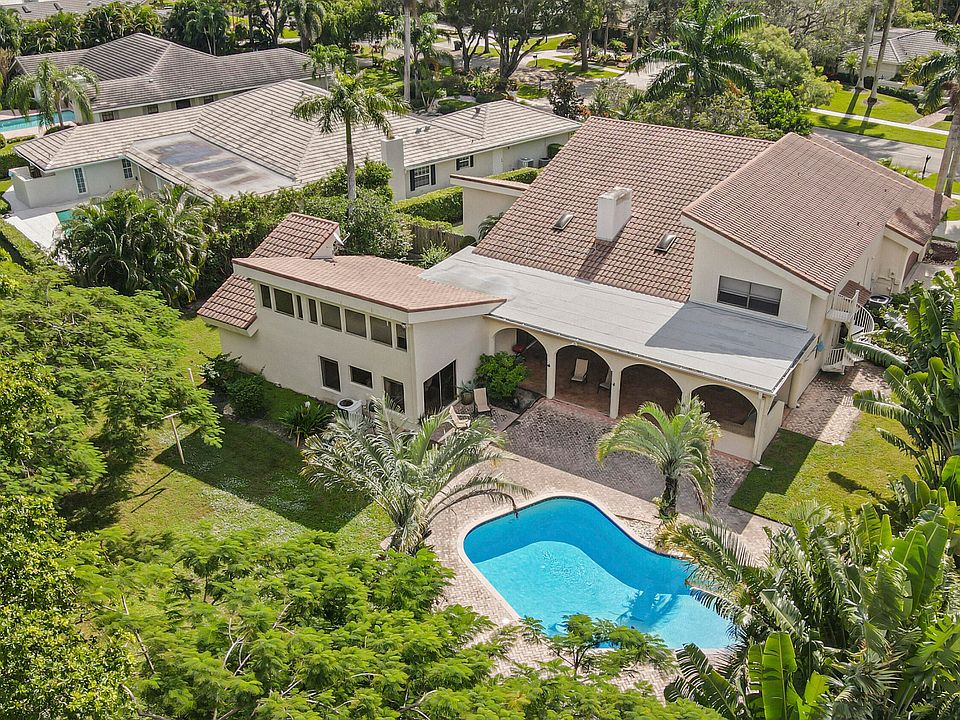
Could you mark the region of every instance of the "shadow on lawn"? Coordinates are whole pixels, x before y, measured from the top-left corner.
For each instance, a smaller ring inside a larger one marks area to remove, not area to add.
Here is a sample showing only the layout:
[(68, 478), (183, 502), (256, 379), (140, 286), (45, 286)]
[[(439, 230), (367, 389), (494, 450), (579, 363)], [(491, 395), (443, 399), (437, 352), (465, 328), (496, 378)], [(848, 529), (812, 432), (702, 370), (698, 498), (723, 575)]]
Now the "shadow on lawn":
[(756, 511), (768, 494), (786, 496), (790, 487), (816, 444), (816, 440), (801, 434), (780, 430), (764, 453), (761, 463), (750, 471), (730, 500), (730, 504), (742, 510), (762, 515)]
[(862, 94), (866, 94), (869, 98), (869, 91), (866, 90), (858, 92), (853, 92), (851, 99), (845, 112), (852, 115), (859, 115), (869, 119), (871, 116), (875, 106), (867, 103), (863, 109), (858, 108), (858, 103)]

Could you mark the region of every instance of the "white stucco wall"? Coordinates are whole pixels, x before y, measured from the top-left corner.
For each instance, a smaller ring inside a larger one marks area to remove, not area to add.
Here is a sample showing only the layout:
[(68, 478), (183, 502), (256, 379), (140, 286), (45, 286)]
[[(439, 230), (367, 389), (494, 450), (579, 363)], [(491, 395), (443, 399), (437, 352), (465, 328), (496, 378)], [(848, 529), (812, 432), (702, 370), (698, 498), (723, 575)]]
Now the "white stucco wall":
[(86, 182), (87, 192), (83, 194), (78, 193), (74, 168), (61, 169), (47, 175), (36, 178), (30, 178), (28, 168), (18, 168), (11, 174), (17, 199), (29, 207), (67, 207), (96, 197), (103, 196), (122, 188), (137, 187), (136, 171), (132, 179), (124, 179), (120, 159), (106, 162), (82, 166)]
[[(702, 228), (697, 228), (696, 246), (691, 285), (691, 299), (702, 302), (716, 304), (720, 275), (779, 288), (781, 292), (781, 298), (778, 319), (788, 324), (809, 329), (814, 333), (822, 320), (822, 314), (818, 321), (811, 317), (811, 304), (815, 297), (812, 288), (784, 271), (762, 261), (762, 259)], [(742, 310), (753, 315), (759, 314), (748, 310)]]
[(488, 217), (498, 215), (506, 211), (517, 199), (522, 194), (518, 192), (505, 192), (498, 188), (463, 187), (463, 233), (470, 236), (477, 237), (480, 224)]

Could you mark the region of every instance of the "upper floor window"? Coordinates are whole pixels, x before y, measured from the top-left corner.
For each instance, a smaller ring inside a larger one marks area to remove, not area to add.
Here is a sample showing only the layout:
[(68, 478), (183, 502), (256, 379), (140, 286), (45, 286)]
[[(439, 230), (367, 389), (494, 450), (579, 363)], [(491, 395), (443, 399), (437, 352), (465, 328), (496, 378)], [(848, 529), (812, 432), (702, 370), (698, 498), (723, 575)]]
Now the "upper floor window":
[(104, 122), (112, 121), (117, 119), (117, 115), (116, 111), (107, 111), (101, 113), (101, 120)]
[(392, 332), (391, 323), (380, 318), (370, 316), (370, 327), (371, 339), (379, 343), (392, 346)]
[(159, 113), (159, 106), (156, 104), (150, 104), (145, 107), (144, 113), (148, 115), (155, 114)]
[(291, 316), (294, 316), (294, 297), (292, 293), (280, 289), (274, 288), (274, 296), (275, 310), (280, 313)]
[(436, 184), (436, 173), (434, 165), (428, 165), (410, 170), (410, 187), (411, 191), (416, 190), (421, 187), (430, 186)]
[(272, 308), (271, 295), (270, 287), (266, 285), (260, 285), (261, 302), (264, 307), (269, 309)]
[(399, 323), (395, 324), (396, 334), (396, 347), (401, 350), (406, 351), (407, 349), (407, 330), (405, 325)]
[(215, 101), (217, 96), (213, 95), (209, 95), (202, 98), (202, 102), (204, 105), (209, 104)]
[(470, 168), (474, 167), (474, 158), (473, 154), (468, 156), (460, 157), (456, 159), (456, 170), (460, 170), (466, 168)]
[(363, 337), (367, 337), (366, 324), (366, 315), (349, 309), (344, 309), (346, 329), (348, 333)]
[(719, 282), (717, 301), (721, 303), (729, 304), (772, 315), (778, 315), (782, 293), (781, 289), (747, 281), (721, 276)]
[(322, 302), (320, 304), (321, 322), (323, 326), (332, 329), (339, 331), (342, 329), (340, 310), (338, 306)]
[(124, 179), (133, 179), (134, 175), (132, 162), (126, 158), (122, 158), (121, 161), (122, 170)]
[(190, 99), (183, 99), (175, 101), (175, 109), (185, 109), (191, 107), (191, 103)]

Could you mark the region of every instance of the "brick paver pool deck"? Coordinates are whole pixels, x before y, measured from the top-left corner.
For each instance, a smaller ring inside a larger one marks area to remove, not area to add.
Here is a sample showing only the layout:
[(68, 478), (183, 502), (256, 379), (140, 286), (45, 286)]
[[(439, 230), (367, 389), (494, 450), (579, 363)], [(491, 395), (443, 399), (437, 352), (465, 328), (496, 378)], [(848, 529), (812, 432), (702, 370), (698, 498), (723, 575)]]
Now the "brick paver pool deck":
[[(541, 400), (507, 429), (510, 453), (497, 467), (504, 477), (526, 488), (531, 495), (518, 503), (523, 506), (556, 495), (578, 496), (590, 500), (613, 517), (638, 540), (652, 547), (652, 539), (657, 526), (657, 512), (653, 500), (663, 490), (659, 474), (649, 461), (633, 456), (611, 457), (601, 469), (593, 458), (596, 439), (612, 425), (608, 417), (581, 408), (553, 401)], [(430, 540), (442, 563), (457, 574), (445, 595), (446, 602), (470, 606), (501, 626), (515, 622), (517, 618), (512, 610), (462, 554), (462, 541), (467, 532), (480, 522), (508, 511), (507, 507), (493, 505), (486, 499), (474, 499), (445, 512), (435, 522)], [(758, 559), (768, 551), (764, 528), (776, 526), (773, 522), (730, 507), (726, 502), (748, 468), (749, 463), (717, 453), (713, 459), (717, 478), (717, 495), (714, 513), (739, 534)], [(549, 658), (543, 648), (519, 640), (511, 652), (510, 661), (528, 663)], [(649, 682), (660, 694), (668, 680), (651, 668), (644, 668), (639, 679)], [(688, 488), (681, 488), (680, 509), (682, 513), (695, 513), (697, 509)], [(639, 678), (624, 678), (623, 684), (630, 684)]]

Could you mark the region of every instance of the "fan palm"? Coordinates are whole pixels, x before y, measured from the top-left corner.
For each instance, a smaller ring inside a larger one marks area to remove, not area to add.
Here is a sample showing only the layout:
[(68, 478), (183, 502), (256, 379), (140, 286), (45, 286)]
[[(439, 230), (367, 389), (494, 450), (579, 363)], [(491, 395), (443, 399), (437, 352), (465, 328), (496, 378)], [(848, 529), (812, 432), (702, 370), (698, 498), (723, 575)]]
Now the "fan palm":
[(323, 92), (301, 98), (293, 108), (292, 115), (300, 120), (316, 121), (322, 133), (332, 133), (342, 125), (345, 132), (347, 189), (348, 204), (351, 208), (356, 199), (356, 172), (353, 142), (354, 128), (371, 125), (389, 136), (391, 130), (388, 115), (392, 113), (403, 113), (407, 107), (406, 103), (384, 94), (376, 88), (365, 87), (358, 78), (338, 73), (328, 92)]
[(441, 444), (433, 444), (430, 439), (450, 418), (448, 411), (425, 417), (415, 429), (405, 428), (402, 415), (390, 409), (389, 401), (375, 400), (371, 419), (354, 426), (345, 418), (339, 417), (322, 436), (308, 439), (303, 452), (305, 463), (303, 473), (310, 482), (330, 487), (344, 488), (362, 494), (384, 510), (395, 527), (389, 546), (399, 551), (412, 553), (423, 546), (430, 533), (430, 525), (441, 512), (457, 504), (476, 497), (486, 497), (495, 502), (506, 502), (515, 508), (514, 496), (526, 496), (525, 489), (479, 467), (500, 459), (503, 436), (494, 430), (489, 419), (480, 416), (467, 427), (454, 432)]
[(18, 76), (11, 80), (7, 92), (7, 101), (13, 107), (17, 108), (25, 115), (29, 114), (31, 102), (36, 102), (42, 124), (50, 126), (57, 120), (61, 128), (64, 126), (63, 109), (66, 103), (73, 108), (76, 114), (86, 122), (92, 121), (93, 115), (91, 104), (91, 97), (95, 97), (99, 90), (98, 78), (92, 70), (82, 65), (72, 65), (61, 69), (48, 58), (39, 62), (35, 71)]
[(941, 194), (950, 194), (960, 155), (958, 151), (960, 147), (960, 26), (952, 25), (938, 27), (935, 36), (936, 40), (950, 48), (950, 52), (934, 54), (915, 71), (911, 80), (924, 86), (920, 99), (920, 107), (927, 112), (933, 112), (944, 105), (944, 96), (953, 116), (946, 144), (941, 161), (935, 191)]
[(648, 402), (641, 406), (636, 414), (626, 416), (598, 441), (596, 452), (597, 460), (602, 463), (609, 454), (615, 452), (631, 452), (652, 460), (664, 477), (664, 491), (659, 503), (663, 517), (675, 516), (678, 490), (681, 482), (687, 482), (694, 491), (701, 510), (705, 512), (712, 506), (714, 483), (709, 451), (719, 437), (719, 425), (711, 419), (698, 398), (679, 403), (672, 416), (656, 403)]
[(758, 83), (758, 60), (743, 38), (744, 34), (763, 25), (761, 16), (742, 10), (728, 10), (724, 0), (691, 0), (672, 27), (672, 41), (649, 48), (639, 53), (631, 62), (627, 69), (637, 71), (652, 62), (665, 62), (665, 66), (657, 75), (646, 91), (648, 100), (661, 100), (678, 93), (685, 98), (690, 123), (705, 99), (731, 86), (752, 91)]

